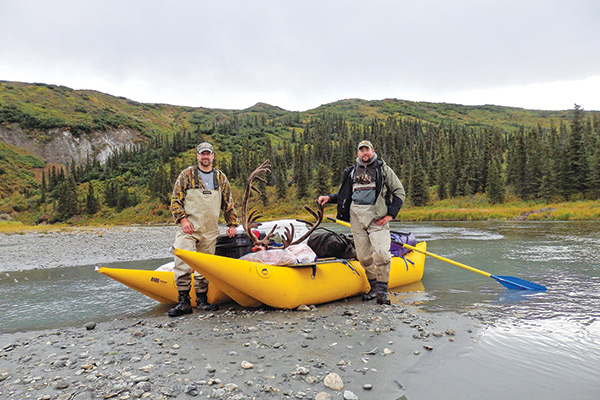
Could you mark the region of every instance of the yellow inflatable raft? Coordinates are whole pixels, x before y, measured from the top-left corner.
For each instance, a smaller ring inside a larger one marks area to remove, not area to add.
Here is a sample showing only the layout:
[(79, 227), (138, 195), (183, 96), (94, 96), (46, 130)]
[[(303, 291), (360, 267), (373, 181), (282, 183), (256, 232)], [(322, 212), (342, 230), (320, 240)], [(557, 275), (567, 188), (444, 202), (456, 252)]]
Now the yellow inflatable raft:
[[(291, 309), (303, 304), (320, 304), (345, 298), (368, 292), (370, 287), (364, 270), (358, 261), (341, 259), (318, 261), (313, 264), (306, 264), (286, 266), (275, 266), (232, 258), (174, 249), (174, 253), (194, 269), (206, 276), (209, 281), (208, 301), (212, 304), (218, 304), (233, 300), (244, 307), (258, 307), (264, 304), (276, 308)], [(162, 303), (176, 303), (178, 294), (174, 281), (173, 272), (129, 269), (120, 269), (101, 267), (97, 271), (123, 284)], [(403, 258), (393, 256), (389, 285), (390, 289), (419, 282), (423, 276), (425, 257), (422, 253), (410, 252)], [(425, 252), (427, 243), (421, 242), (416, 247)], [(191, 288), (192, 304), (195, 304), (195, 289)]]

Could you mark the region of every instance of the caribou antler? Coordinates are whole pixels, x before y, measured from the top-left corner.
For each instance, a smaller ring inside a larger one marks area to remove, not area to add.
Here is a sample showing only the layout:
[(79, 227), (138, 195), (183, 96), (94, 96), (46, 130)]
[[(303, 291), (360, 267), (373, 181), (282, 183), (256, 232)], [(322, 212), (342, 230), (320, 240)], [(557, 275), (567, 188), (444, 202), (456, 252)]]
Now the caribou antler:
[(243, 202), (241, 208), (241, 216), (244, 229), (247, 235), (254, 243), (256, 247), (267, 248), (270, 240), (274, 236), (274, 232), (278, 225), (274, 226), (269, 233), (261, 241), (252, 233), (251, 228), (256, 228), (261, 224), (256, 222), (256, 221), (264, 215), (260, 214), (257, 215), (258, 211), (254, 208), (248, 216), (247, 212), (248, 203), (251, 196), (251, 191), (253, 190), (259, 194), (261, 194), (260, 190), (255, 187), (252, 183), (255, 179), (260, 181), (266, 184), (266, 180), (259, 175), (263, 173), (271, 173), (270, 166), (271, 168), (270, 160), (266, 160), (250, 174), (247, 180)]
[(311, 208), (305, 205), (304, 207), (315, 219), (313, 223), (303, 220), (297, 220), (311, 226), (308, 231), (297, 240), (293, 241), (294, 229), (293, 223), (290, 229), (286, 227), (284, 236), (282, 239), (284, 246), (282, 247), (286, 248), (291, 245), (299, 244), (309, 237), (310, 235), (319, 225), (322, 222), (324, 214), (324, 205), (317, 203), (318, 207), (316, 212)]

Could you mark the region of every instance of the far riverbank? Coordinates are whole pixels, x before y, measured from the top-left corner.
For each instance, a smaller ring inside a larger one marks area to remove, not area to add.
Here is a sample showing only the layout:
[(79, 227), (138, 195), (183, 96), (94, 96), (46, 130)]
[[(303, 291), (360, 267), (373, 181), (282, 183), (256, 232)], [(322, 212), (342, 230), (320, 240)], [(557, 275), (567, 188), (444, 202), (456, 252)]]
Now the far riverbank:
[[(396, 217), (397, 222), (473, 221), (600, 221), (600, 201), (585, 200), (566, 202), (549, 203), (537, 201), (510, 201), (500, 204), (493, 205), (488, 202), (486, 196), (476, 195), (466, 197), (437, 201), (422, 207), (405, 206)], [(160, 216), (145, 209), (136, 210), (132, 209), (121, 213), (110, 214), (100, 219), (88, 216), (77, 217), (77, 221), (53, 224), (33, 224), (27, 221), (36, 219), (33, 215), (23, 216), (0, 214), (0, 233), (8, 234), (30, 232), (45, 232), (66, 231), (74, 228), (81, 229), (107, 228), (113, 226), (174, 226), (169, 212), (161, 212)], [(297, 218), (312, 221), (312, 217), (305, 212), (298, 199), (290, 199), (289, 203), (280, 204), (276, 202), (267, 207), (262, 207), (261, 211), (264, 216), (261, 221), (292, 218)], [(335, 216), (335, 207), (329, 204), (325, 209), (325, 215)]]

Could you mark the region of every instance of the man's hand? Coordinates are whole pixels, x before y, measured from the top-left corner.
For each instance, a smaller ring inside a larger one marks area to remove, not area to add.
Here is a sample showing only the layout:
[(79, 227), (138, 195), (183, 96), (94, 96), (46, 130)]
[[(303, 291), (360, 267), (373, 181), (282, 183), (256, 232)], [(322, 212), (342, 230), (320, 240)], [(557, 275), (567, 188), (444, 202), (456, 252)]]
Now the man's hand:
[(376, 225), (381, 226), (382, 226), (388, 223), (392, 220), (393, 220), (393, 217), (389, 215), (387, 215), (383, 217), (376, 222)]
[(331, 197), (326, 195), (324, 196), (319, 196), (317, 200), (317, 203), (321, 205), (323, 205), (329, 202), (330, 198)]
[(180, 220), (180, 225), (184, 233), (189, 234), (193, 234), (194, 230), (194, 226), (193, 225), (187, 218), (188, 217), (185, 217)]
[(237, 227), (233, 226), (229, 226), (227, 230), (227, 234), (229, 238), (231, 238), (235, 236), (237, 232)]

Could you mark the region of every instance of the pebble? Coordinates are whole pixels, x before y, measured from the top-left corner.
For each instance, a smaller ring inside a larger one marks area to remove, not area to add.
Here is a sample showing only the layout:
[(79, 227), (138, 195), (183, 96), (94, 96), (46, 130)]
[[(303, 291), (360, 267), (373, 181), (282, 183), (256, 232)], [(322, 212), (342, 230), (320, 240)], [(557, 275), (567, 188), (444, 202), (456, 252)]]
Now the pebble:
[(348, 390), (345, 390), (343, 393), (343, 399), (346, 400), (358, 400), (358, 396), (356, 395), (352, 392)]
[(97, 325), (96, 322), (89, 322), (84, 325), (84, 326), (86, 329), (87, 330), (91, 330), (95, 329), (96, 325)]
[(305, 367), (297, 367), (292, 373), (292, 375), (308, 375), (310, 371), (310, 369)]
[(250, 362), (244, 360), (244, 361), (241, 362), (241, 367), (245, 369), (250, 369), (254, 368), (254, 364), (253, 364)]
[(333, 390), (334, 390), (338, 391), (343, 389), (344, 388), (344, 384), (340, 376), (336, 373), (330, 373), (325, 377), (323, 382), (325, 386)]
[(370, 384), (365, 384), (361, 387), (365, 390), (372, 390), (373, 386)]
[(59, 380), (56, 384), (55, 388), (56, 387), (58, 389), (65, 389), (69, 387), (69, 383), (65, 381), (61, 380)]

